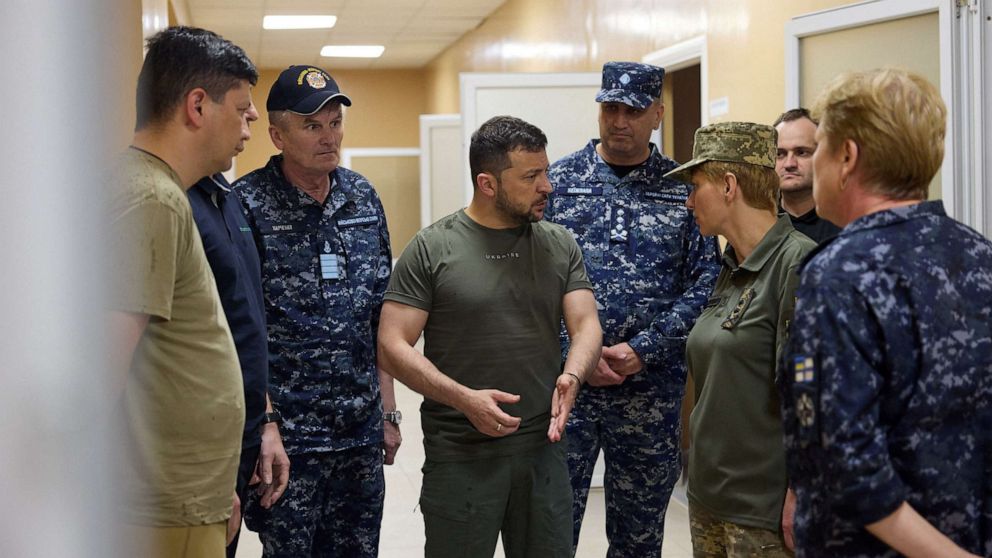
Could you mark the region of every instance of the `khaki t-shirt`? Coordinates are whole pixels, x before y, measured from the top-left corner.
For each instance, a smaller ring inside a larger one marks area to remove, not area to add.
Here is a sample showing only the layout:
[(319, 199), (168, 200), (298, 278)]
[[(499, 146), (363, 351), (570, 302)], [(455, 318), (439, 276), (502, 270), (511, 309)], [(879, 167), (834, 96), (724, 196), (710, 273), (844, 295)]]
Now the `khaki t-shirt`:
[(476, 389), (497, 389), (522, 396), (518, 403), (500, 405), (509, 414), (523, 419), (518, 432), (497, 439), (478, 432), (461, 412), (426, 398), (421, 411), (427, 458), (438, 461), (465, 460), (512, 454), (547, 443), (552, 391), (561, 367), (559, 336), (564, 294), (577, 289), (591, 289), (579, 248), (571, 234), (561, 226), (542, 221), (510, 229), (491, 229), (481, 226), (460, 211), (419, 232), (403, 252), (392, 275), (384, 298), (430, 312), (425, 328), (425, 355), (440, 371), (461, 384)]
[(236, 351), (186, 195), (177, 176), (167, 164), (152, 155), (132, 148), (118, 159), (112, 181), (111, 289), (111, 308), (151, 316), (134, 354), (119, 408), (124, 448), (120, 481), (124, 491), (124, 519), (130, 523), (154, 526), (174, 526), (207, 524), (225, 520), (230, 514), (245, 413), (242, 380)]

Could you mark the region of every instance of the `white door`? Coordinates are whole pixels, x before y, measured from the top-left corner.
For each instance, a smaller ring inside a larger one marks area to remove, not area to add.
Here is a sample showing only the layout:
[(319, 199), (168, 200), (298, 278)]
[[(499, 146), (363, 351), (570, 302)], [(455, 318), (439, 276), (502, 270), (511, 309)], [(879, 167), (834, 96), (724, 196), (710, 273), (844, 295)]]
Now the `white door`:
[(421, 227), (425, 227), (445, 216), (465, 207), (464, 185), (467, 174), (467, 163), (463, 160), (462, 143), (462, 117), (457, 114), (420, 115), (420, 171)]
[[(485, 121), (494, 116), (507, 115), (520, 118), (541, 128), (548, 138), (547, 154), (551, 162), (580, 149), (592, 138), (598, 138), (598, 106), (594, 98), (600, 88), (601, 76), (599, 72), (584, 73), (461, 73), (462, 143), (462, 161), (467, 165), (471, 134)], [(465, 199), (467, 204), (472, 194), (472, 178), (465, 174)]]

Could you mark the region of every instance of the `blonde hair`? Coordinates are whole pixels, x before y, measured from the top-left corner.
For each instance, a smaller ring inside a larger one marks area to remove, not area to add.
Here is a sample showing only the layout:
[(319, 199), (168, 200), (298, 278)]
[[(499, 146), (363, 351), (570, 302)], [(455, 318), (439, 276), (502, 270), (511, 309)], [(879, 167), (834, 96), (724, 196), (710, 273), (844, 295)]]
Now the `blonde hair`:
[(848, 139), (853, 140), (859, 147), (858, 166), (874, 192), (895, 199), (926, 199), (930, 182), (940, 167), (943, 159), (946, 127), (946, 108), (936, 87), (920, 75), (900, 69), (883, 68), (862, 72), (842, 74), (833, 80), (819, 96), (813, 105), (813, 114), (820, 120), (819, 127), (829, 147), (835, 149)]
[(777, 202), (779, 194), (779, 178), (774, 168), (739, 162), (705, 161), (692, 171), (700, 173), (713, 183), (720, 183), (727, 172), (735, 175), (742, 192), (743, 198), (747, 205), (756, 209), (768, 210), (773, 212), (777, 211)]

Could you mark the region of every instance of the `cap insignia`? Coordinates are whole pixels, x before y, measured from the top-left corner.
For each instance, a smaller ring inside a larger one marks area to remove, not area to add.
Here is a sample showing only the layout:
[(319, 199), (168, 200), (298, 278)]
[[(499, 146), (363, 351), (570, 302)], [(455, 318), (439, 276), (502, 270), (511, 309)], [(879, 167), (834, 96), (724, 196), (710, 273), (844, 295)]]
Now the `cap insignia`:
[(323, 75), (319, 72), (308, 72), (305, 79), (310, 86), (315, 89), (323, 89), (327, 83)]

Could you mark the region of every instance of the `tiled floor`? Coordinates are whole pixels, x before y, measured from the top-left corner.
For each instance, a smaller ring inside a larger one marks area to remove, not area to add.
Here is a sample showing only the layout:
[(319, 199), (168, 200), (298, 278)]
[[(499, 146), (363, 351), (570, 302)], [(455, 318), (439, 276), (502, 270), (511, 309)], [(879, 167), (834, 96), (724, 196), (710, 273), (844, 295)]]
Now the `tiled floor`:
[[(424, 533), (422, 516), (417, 505), (421, 483), (421, 472), (424, 456), (418, 411), (422, 398), (397, 382), (397, 404), (405, 415), (402, 427), (403, 443), (395, 464), (385, 468), (386, 494), (379, 558), (414, 558), (423, 556)], [(602, 489), (594, 489), (590, 494), (576, 558), (602, 558), (606, 554), (605, 521), (605, 507)], [(662, 554), (663, 558), (690, 558), (691, 552), (687, 511), (682, 503), (673, 499), (667, 513), (665, 544)], [(261, 547), (254, 533), (243, 529), (238, 558), (253, 558), (261, 555)], [(497, 548), (496, 557), (503, 558), (502, 548)]]

